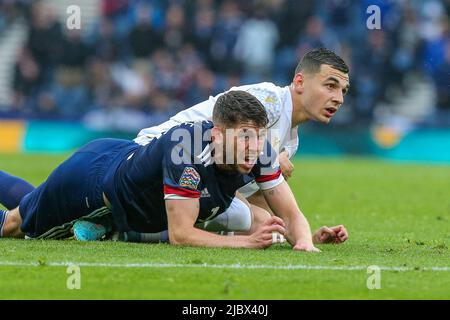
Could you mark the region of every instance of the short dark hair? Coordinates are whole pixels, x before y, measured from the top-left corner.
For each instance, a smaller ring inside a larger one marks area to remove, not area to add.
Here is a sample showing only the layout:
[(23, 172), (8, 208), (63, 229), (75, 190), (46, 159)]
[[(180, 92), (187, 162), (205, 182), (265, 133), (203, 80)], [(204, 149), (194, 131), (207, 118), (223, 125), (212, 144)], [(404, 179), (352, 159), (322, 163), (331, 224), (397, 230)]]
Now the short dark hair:
[(222, 125), (226, 127), (235, 127), (243, 122), (250, 122), (261, 128), (262, 127), (266, 127), (268, 123), (268, 117), (265, 108), (262, 104), (256, 97), (245, 91), (234, 90), (225, 93), (218, 98), (215, 104), (213, 112), (213, 122), (216, 124)]
[(343, 59), (336, 54), (332, 51), (328, 49), (324, 48), (319, 48), (310, 51), (305, 54), (300, 61), (295, 70), (295, 74), (304, 71), (314, 74), (320, 71), (320, 68), (322, 64), (329, 65), (333, 68), (338, 70), (344, 73), (349, 73), (349, 68)]

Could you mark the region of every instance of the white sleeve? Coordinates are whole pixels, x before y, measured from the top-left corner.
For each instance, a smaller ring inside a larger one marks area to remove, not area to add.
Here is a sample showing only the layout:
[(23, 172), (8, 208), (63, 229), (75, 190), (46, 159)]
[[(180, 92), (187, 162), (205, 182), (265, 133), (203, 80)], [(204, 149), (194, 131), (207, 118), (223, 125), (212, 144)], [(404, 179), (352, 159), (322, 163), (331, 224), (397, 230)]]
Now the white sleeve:
[(267, 190), (275, 187), (285, 181), (283, 175), (281, 174), (281, 170), (278, 170), (277, 172), (270, 175), (261, 176), (255, 179), (258, 185), (261, 190)]
[(179, 123), (183, 123), (187, 122), (196, 121), (212, 120), (212, 116), (215, 103), (217, 99), (220, 95), (214, 97), (210, 96), (209, 99), (195, 105), (176, 114), (175, 116), (171, 117), (171, 119)]
[(218, 95), (193, 106), (178, 113), (167, 121), (157, 126), (142, 129), (134, 140), (137, 143), (141, 145), (145, 145), (149, 143), (152, 139), (157, 138), (163, 133), (167, 131), (173, 127), (182, 123), (196, 121), (211, 120), (213, 111), (214, 105), (217, 99), (221, 95)]
[(254, 96), (262, 103), (266, 110), (268, 118), (268, 128), (271, 128), (274, 124), (278, 122), (281, 116), (282, 112), (282, 104), (281, 99), (278, 92), (279, 88), (274, 85), (270, 83), (263, 83), (258, 85), (238, 87), (235, 89), (240, 89), (248, 92)]
[(298, 127), (296, 127), (291, 129), (290, 133), (283, 142), (281, 146), (281, 150), (286, 150), (288, 153), (288, 157), (291, 158), (295, 155), (298, 149), (299, 142), (298, 135)]

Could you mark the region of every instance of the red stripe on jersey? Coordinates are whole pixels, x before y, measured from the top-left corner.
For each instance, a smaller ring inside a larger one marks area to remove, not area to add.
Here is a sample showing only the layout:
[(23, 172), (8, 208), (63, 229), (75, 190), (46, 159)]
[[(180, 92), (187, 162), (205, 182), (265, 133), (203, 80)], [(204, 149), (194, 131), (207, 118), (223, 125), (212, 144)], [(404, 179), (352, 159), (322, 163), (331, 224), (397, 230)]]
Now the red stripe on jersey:
[(281, 170), (279, 170), (275, 173), (270, 175), (267, 175), (261, 176), (255, 179), (257, 183), (262, 183), (278, 179), (281, 173)]
[(199, 191), (195, 190), (191, 190), (183, 188), (178, 188), (166, 185), (164, 185), (164, 194), (166, 195), (170, 194), (174, 194), (179, 196), (191, 198), (200, 198), (201, 193)]

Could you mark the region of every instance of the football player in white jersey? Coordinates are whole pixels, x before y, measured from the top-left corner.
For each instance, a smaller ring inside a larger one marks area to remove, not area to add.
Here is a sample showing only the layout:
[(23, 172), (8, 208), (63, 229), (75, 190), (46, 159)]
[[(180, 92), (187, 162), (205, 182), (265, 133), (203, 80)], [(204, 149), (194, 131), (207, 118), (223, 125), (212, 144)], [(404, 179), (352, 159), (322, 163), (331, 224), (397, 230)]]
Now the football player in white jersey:
[[(345, 95), (349, 88), (349, 69), (344, 61), (333, 52), (327, 49), (322, 48), (313, 50), (305, 54), (296, 68), (292, 83), (284, 88), (267, 82), (236, 87), (229, 89), (246, 91), (257, 97), (265, 107), (269, 118), (269, 138), (273, 149), (279, 151), (279, 161), (283, 175), (286, 180), (290, 178), (295, 167), (290, 160), (295, 154), (298, 148), (298, 125), (311, 120), (327, 124), (343, 104)], [(174, 126), (184, 122), (211, 119), (215, 102), (222, 93), (185, 110), (180, 112), (167, 121), (159, 125), (141, 130), (134, 142), (145, 145), (153, 139)], [(256, 183), (252, 183), (240, 189), (239, 193), (248, 200), (250, 204), (271, 211)], [(345, 241), (348, 233), (342, 225), (326, 229), (326, 231)], [(245, 201), (238, 201), (243, 197), (237, 196), (236, 211), (232, 215), (239, 216)], [(253, 215), (253, 224), (260, 224), (266, 217)]]

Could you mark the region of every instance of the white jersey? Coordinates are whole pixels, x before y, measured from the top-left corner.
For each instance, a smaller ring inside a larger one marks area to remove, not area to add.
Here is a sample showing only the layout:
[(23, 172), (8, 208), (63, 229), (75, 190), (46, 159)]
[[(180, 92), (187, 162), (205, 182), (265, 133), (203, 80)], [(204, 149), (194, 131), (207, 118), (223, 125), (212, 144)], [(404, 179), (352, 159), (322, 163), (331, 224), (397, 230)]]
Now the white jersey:
[[(279, 87), (271, 83), (265, 82), (263, 83), (234, 87), (229, 90), (239, 90), (248, 92), (256, 97), (264, 106), (268, 115), (269, 125), (268, 123), (271, 145), (274, 150), (286, 150), (289, 154), (291, 158), (296, 152), (298, 148), (298, 136), (297, 131), (298, 127), (291, 128), (293, 108), (291, 94), (288, 86), (284, 87)], [(214, 97), (210, 96), (209, 99), (180, 112), (162, 124), (153, 127), (142, 129), (134, 141), (142, 145), (146, 145), (154, 138), (173, 127), (182, 123), (195, 121), (212, 120), (213, 109), (216, 101), (223, 93)]]

